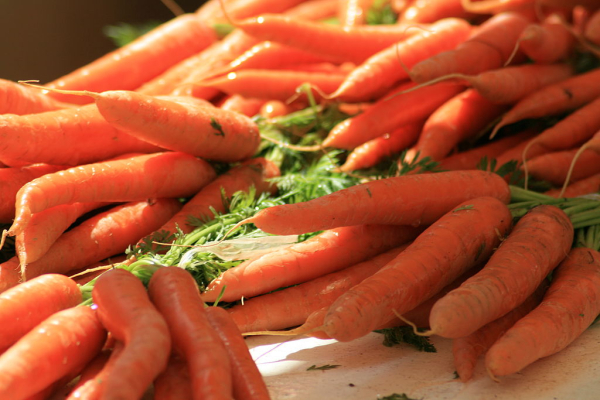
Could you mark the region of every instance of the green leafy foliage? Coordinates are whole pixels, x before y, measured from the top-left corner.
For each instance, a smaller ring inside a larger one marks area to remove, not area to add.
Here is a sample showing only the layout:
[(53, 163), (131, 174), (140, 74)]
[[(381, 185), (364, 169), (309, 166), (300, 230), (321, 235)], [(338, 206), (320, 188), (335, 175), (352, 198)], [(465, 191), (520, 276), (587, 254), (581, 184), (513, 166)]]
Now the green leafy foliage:
[(323, 371), (340, 367), (340, 365), (336, 365), (324, 364), (326, 365), (319, 366), (313, 365), (308, 368), (307, 367), (307, 371), (314, 371), (318, 370)]
[(129, 43), (158, 26), (161, 22), (153, 20), (140, 24), (120, 23), (116, 25), (111, 25), (104, 27), (103, 31), (104, 35), (111, 39), (116, 46), (121, 47)]
[(412, 327), (408, 326), (401, 326), (399, 327), (395, 327), (378, 330), (375, 332), (383, 334), (383, 340), (382, 344), (387, 347), (392, 347), (401, 343), (407, 344), (422, 352), (438, 352), (435, 347), (430, 341), (428, 337), (415, 334)]
[(389, 0), (375, 0), (370, 8), (367, 12), (366, 17), (366, 23), (370, 25), (389, 24), (395, 24), (397, 20), (398, 16), (393, 9), (391, 5)]

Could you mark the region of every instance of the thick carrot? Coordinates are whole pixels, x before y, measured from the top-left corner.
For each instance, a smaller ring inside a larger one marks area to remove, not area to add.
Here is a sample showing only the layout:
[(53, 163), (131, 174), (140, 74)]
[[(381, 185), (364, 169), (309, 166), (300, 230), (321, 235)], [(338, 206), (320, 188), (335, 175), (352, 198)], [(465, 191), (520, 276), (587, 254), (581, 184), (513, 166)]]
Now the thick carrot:
[(238, 399), (259, 400), (269, 400), (270, 397), (268, 389), (249, 351), (248, 347), (235, 323), (231, 318), (227, 311), (219, 307), (207, 307), (206, 312), (210, 324), (217, 333), (223, 342), (228, 353), (232, 366), (233, 391), (234, 397)]
[(65, 276), (56, 274), (48, 274), (20, 284), (5, 291), (0, 294), (0, 320), (3, 327), (3, 332), (0, 338), (0, 353), (6, 349), (49, 316), (61, 310), (75, 306), (81, 302), (82, 296), (78, 286), (73, 280)]
[(422, 120), (429, 116), (434, 110), (464, 89), (463, 85), (446, 82), (442, 82), (434, 85), (422, 87), (417, 90), (406, 93), (401, 92), (415, 86), (412, 82), (401, 84), (384, 97), (377, 101), (364, 112), (356, 116), (347, 119), (334, 126), (322, 143), (322, 147), (331, 147), (350, 150), (370, 140), (388, 133), (397, 127)]
[(364, 336), (382, 324), (388, 321), (397, 313), (401, 315), (414, 308), (434, 295), (463, 273), (489, 257), (504, 235), (507, 234), (512, 224), (512, 217), (508, 208), (502, 201), (492, 197), (478, 197), (466, 201), (458, 205), (437, 220), (421, 234), (401, 253), (376, 273), (340, 296), (330, 307), (323, 324), (323, 331), (333, 338), (340, 341), (348, 341)]
[(235, 94), (227, 97), (217, 106), (224, 110), (234, 111), (242, 114), (249, 117), (253, 117), (259, 113), (266, 100), (262, 99), (254, 98), (249, 98), (239, 95)]
[(223, 193), (226, 197), (230, 197), (237, 191), (247, 191), (254, 186), (257, 195), (267, 192), (274, 192), (277, 187), (268, 180), (279, 175), (280, 171), (276, 164), (264, 158), (253, 158), (216, 177), (214, 181), (208, 184), (186, 202), (181, 210), (159, 229), (174, 233), (178, 229), (187, 234), (195, 228), (187, 222), (189, 218), (208, 219), (214, 216), (213, 210), (219, 213), (226, 212), (226, 207), (222, 200)]
[[(111, 90), (134, 90), (150, 79), (158, 75), (174, 64), (202, 50), (217, 40), (216, 34), (212, 28), (192, 14), (184, 14), (162, 24), (128, 44), (113, 51), (74, 71), (51, 82), (47, 86), (60, 89), (100, 91)], [(49, 93), (50, 96), (69, 102), (83, 104), (88, 103), (91, 99), (64, 95), (57, 93)]]
[(350, 27), (354, 26), (365, 25), (369, 9), (373, 6), (374, 0), (341, 0), (339, 6), (338, 17), (340, 21), (341, 25)]
[(518, 45), (524, 54), (530, 59), (537, 63), (553, 63), (567, 59), (574, 52), (576, 40), (572, 33), (567, 29), (559, 16), (555, 14), (549, 16), (540, 23), (532, 23), (523, 30), (518, 41)]
[(163, 370), (153, 382), (153, 392), (155, 400), (193, 400), (189, 370), (187, 363), (183, 358), (172, 355), (164, 371)]
[(548, 195), (554, 197), (565, 197), (569, 198), (574, 197), (600, 192), (600, 174), (596, 174), (581, 180), (575, 181), (567, 185), (565, 189), (550, 189), (544, 193)]
[(5, 291), (20, 284), (21, 282), (20, 266), (19, 261), (17, 256), (14, 256), (0, 264), (0, 293)]
[(329, 97), (339, 99), (343, 101), (365, 101), (374, 99), (402, 80), (408, 78), (408, 69), (417, 63), (437, 53), (452, 49), (467, 38), (472, 30), (471, 25), (465, 20), (454, 18), (447, 18), (434, 23), (424, 31), (414, 28), (417, 32), (412, 36), (394, 44), (372, 55), (347, 76), (343, 83)]
[(430, 322), (432, 333), (449, 338), (454, 338), (467, 336), (488, 323), (504, 315), (514, 309), (533, 293), (547, 275), (551, 271), (565, 258), (573, 242), (573, 227), (567, 215), (559, 207), (543, 205), (534, 208), (517, 222), (514, 228), (481, 271), (462, 285), (439, 300), (432, 308)]
[(398, 15), (398, 22), (407, 24), (414, 23), (434, 23), (439, 20), (445, 18), (459, 18), (467, 20), (472, 19), (473, 15), (467, 12), (463, 7), (460, 0), (414, 0)]
[(27, 280), (46, 273), (60, 273), (65, 274), (85, 267), (93, 263), (124, 252), (127, 247), (153, 232), (161, 226), (181, 208), (180, 202), (175, 199), (160, 199), (154, 200), (127, 203), (112, 208), (87, 219), (58, 238), (41, 258), (34, 262), (21, 265), (23, 279)]
[(476, 14), (496, 14), (508, 11), (516, 11), (521, 12), (532, 9), (535, 4), (535, 0), (482, 0), (478, 1), (468, 0), (460, 0), (461, 5), (465, 11)]
[(452, 354), (456, 371), (461, 381), (466, 382), (472, 378), (477, 363), (480, 356), (486, 352), (494, 343), (503, 334), (520, 319), (537, 306), (541, 301), (548, 284), (542, 283), (539, 288), (522, 303), (513, 310), (496, 320), (490, 322), (473, 333), (464, 337), (453, 339), (452, 344)]
[(266, 12), (275, 13), (281, 13), (304, 2), (304, 0), (225, 0), (222, 5), (220, 1), (216, 0), (206, 2), (194, 12), (201, 20), (209, 21), (213, 24), (217, 22), (226, 23), (227, 19), (223, 12), (224, 7), (228, 15), (232, 18), (249, 18)]
[(31, 89), (12, 81), (4, 79), (0, 79), (0, 114), (8, 114), (23, 115), (55, 110), (69, 107), (68, 103), (63, 103), (52, 98), (38, 91)]
[(414, 65), (410, 71), (411, 80), (422, 83), (450, 74), (457, 73), (468, 75), (474, 75), (489, 70), (500, 68), (509, 60), (519, 36), (524, 28), (530, 23), (529, 19), (515, 12), (505, 12), (493, 16), (481, 24), (468, 40), (458, 45), (455, 49), (440, 53)]
[[(537, 179), (546, 181), (555, 186), (559, 186), (564, 185), (575, 155), (580, 151), (576, 148), (573, 149), (548, 153), (538, 156), (526, 161), (522, 166), (522, 170), (526, 167), (529, 175)], [(600, 173), (600, 154), (588, 149), (587, 151), (581, 152), (577, 161), (571, 171), (570, 180), (577, 181), (591, 176)]]
[(488, 351), (485, 358), (485, 364), (488, 371), (492, 376), (503, 376), (518, 372), (538, 359), (554, 354), (568, 346), (590, 326), (600, 312), (600, 254), (591, 248), (573, 248), (565, 259), (558, 267), (553, 275), (551, 284), (540, 305), (520, 320), (499, 339)]
[(33, 214), (54, 206), (76, 202), (107, 201), (116, 202), (140, 200), (155, 197), (187, 197), (193, 195), (214, 178), (216, 174), (213, 168), (206, 162), (188, 154), (177, 152), (163, 152), (104, 162), (84, 165), (37, 178), (22, 187), (17, 194), (15, 221), (9, 230), (8, 235), (19, 235)]
[(166, 366), (171, 350), (171, 340), (167, 323), (151, 302), (146, 289), (140, 280), (131, 273), (123, 269), (113, 269), (103, 274), (97, 279), (92, 292), (93, 299), (97, 307), (98, 317), (104, 326), (116, 340), (123, 342), (124, 346), (119, 356), (115, 361), (111, 373), (106, 377), (101, 393), (101, 398), (137, 400), (141, 398), (144, 392)]
[(14, 400), (23, 399), (35, 394), (63, 377), (81, 369), (99, 353), (106, 339), (106, 332), (93, 309), (83, 305), (56, 312), (35, 327), (0, 356), (0, 398), (8, 400)]
[(172, 340), (173, 351), (185, 358), (188, 365), (192, 391), (194, 398), (201, 399), (205, 398), (226, 399), (232, 397), (232, 368), (225, 345), (211, 327), (201, 299), (197, 284), (189, 272), (176, 266), (159, 268), (152, 276), (148, 286), (148, 293), (151, 300), (167, 322)]
[(95, 105), (80, 106), (60, 110), (20, 116), (7, 114), (0, 116), (0, 157), (3, 161), (10, 160), (32, 163), (44, 163), (58, 165), (78, 165), (105, 160), (118, 155), (135, 152), (146, 153), (161, 151), (159, 147), (133, 137), (112, 127), (102, 116)]
[[(406, 226), (376, 225), (359, 225), (328, 230), (304, 241), (244, 262), (226, 271), (213, 281), (202, 294), (203, 301), (215, 301), (219, 298), (224, 301), (235, 301), (266, 293), (284, 287), (308, 281), (322, 275), (345, 268), (412, 240), (422, 229)], [(219, 296), (224, 289), (223, 295)]]
[(488, 196), (495, 197), (508, 204), (510, 196), (508, 185), (499, 175), (483, 171), (451, 171), (428, 174), (421, 174), (402, 176), (377, 180), (361, 184), (326, 195), (306, 202), (272, 207), (262, 210), (246, 221), (253, 223), (260, 229), (266, 232), (276, 234), (288, 234), (314, 232), (335, 227), (365, 224), (393, 224), (423, 226), (429, 225), (464, 201), (475, 197)]

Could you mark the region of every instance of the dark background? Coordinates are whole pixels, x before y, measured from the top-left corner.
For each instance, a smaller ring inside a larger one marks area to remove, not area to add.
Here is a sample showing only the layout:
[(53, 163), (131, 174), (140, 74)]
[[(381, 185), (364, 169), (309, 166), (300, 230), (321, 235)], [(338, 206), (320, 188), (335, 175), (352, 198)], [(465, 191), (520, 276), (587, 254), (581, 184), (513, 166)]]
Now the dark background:
[[(174, 17), (173, 12), (159, 0), (0, 0), (0, 78), (12, 80), (38, 80), (42, 82), (49, 82), (77, 68), (114, 49), (116, 44), (102, 32), (104, 27), (121, 23), (142, 24), (151, 21), (166, 21)], [(205, 1), (201, 0), (176, 0), (177, 4), (186, 12), (193, 12)]]

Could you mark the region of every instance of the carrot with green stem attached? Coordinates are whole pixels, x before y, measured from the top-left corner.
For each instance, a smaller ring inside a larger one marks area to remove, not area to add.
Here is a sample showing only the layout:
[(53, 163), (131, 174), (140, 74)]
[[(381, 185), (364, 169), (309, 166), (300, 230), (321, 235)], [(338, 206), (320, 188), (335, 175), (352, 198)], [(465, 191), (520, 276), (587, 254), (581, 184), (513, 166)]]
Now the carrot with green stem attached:
[(544, 279), (566, 256), (573, 243), (573, 226), (568, 216), (560, 208), (550, 205), (542, 205), (534, 208), (519, 220), (511, 232), (494, 253), (481, 271), (462, 285), (439, 300), (432, 309), (430, 319), (431, 333), (448, 338), (455, 338), (467, 336), (488, 323), (506, 314), (515, 308), (534, 292)]
[(490, 197), (477, 197), (459, 204), (439, 218), (414, 240), (410, 246), (376, 273), (340, 296), (330, 307), (323, 324), (323, 331), (332, 338), (341, 341), (349, 341), (364, 336), (382, 324), (392, 319), (395, 314), (403, 315), (431, 297), (463, 273), (489, 257), (503, 236), (507, 234), (512, 224), (512, 216), (506, 204), (496, 198)]

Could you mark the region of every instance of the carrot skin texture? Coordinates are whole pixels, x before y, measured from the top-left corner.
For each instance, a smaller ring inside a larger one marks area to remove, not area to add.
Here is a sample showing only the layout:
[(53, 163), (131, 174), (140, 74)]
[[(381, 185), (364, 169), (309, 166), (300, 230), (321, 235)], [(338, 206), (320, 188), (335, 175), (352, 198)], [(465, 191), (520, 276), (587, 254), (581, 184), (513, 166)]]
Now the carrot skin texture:
[(48, 274), (20, 284), (0, 294), (0, 323), (3, 327), (3, 331), (0, 337), (0, 352), (6, 349), (41, 322), (54, 313), (67, 308), (73, 307), (80, 303), (82, 297), (78, 286), (73, 280), (65, 276), (56, 274)]
[(194, 399), (212, 398), (217, 399), (232, 399), (231, 365), (227, 351), (217, 334), (211, 329), (196, 282), (189, 272), (176, 266), (159, 268), (152, 276), (148, 286), (148, 293), (151, 300), (166, 321), (172, 340), (172, 345), (175, 352), (182, 355), (188, 363), (192, 391)]
[(563, 24), (556, 18), (550, 16), (541, 23), (531, 24), (523, 30), (519, 39), (519, 45), (524, 54), (537, 63), (552, 63), (566, 59), (573, 52), (576, 41), (575, 38)]
[(139, 139), (170, 150), (183, 152), (210, 160), (229, 162), (239, 161), (251, 157), (256, 151), (260, 142), (260, 138), (257, 126), (251, 119), (243, 115), (218, 108), (200, 101), (194, 102), (192, 98), (184, 102), (178, 102), (168, 98), (160, 98), (127, 91), (111, 91), (101, 93), (95, 100), (100, 112), (111, 125)]
[(189, 372), (187, 363), (179, 357), (172, 355), (164, 371), (154, 380), (153, 384), (154, 392), (153, 390), (155, 400), (193, 400)]
[(573, 182), (567, 186), (563, 193), (560, 189), (550, 189), (544, 193), (553, 197), (558, 197), (562, 193), (562, 197), (570, 198), (597, 192), (600, 191), (600, 174), (596, 174), (589, 177)]
[(45, 175), (32, 181), (21, 188), (17, 195), (15, 220), (9, 231), (9, 235), (18, 235), (33, 214), (57, 205), (76, 202), (107, 201), (115, 202), (143, 200), (149, 198), (172, 197), (185, 197), (193, 195), (216, 176), (216, 172), (207, 162), (187, 154), (178, 152), (164, 152), (84, 165)]
[[(379, 271), (342, 295), (331, 305), (324, 320), (323, 331), (338, 341), (350, 341), (363, 336), (394, 317), (394, 311), (401, 315), (414, 308), (434, 295), (466, 271), (487, 258), (499, 243), (501, 236), (507, 233), (512, 224), (512, 218), (509, 210), (505, 203), (493, 197), (479, 197), (465, 201), (441, 217), (416, 238), (408, 247)], [(440, 243), (449, 244), (442, 248)]]
[(0, 264), (0, 293), (1, 293), (11, 288), (16, 286), (21, 283), (21, 270), (17, 256), (13, 256), (8, 260)]
[(111, 373), (106, 380), (102, 392), (103, 398), (118, 399), (129, 399), (136, 400), (140, 398), (147, 388), (165, 367), (171, 352), (171, 339), (166, 321), (153, 305), (148, 296), (147, 290), (139, 279), (129, 272), (123, 269), (112, 269), (99, 276), (92, 291), (92, 297), (97, 306), (98, 316), (103, 325), (111, 334), (116, 339), (124, 343), (123, 349), (116, 360)]
[[(553, 270), (568, 253), (573, 241), (573, 227), (569, 219), (563, 211), (556, 207), (544, 205), (533, 209), (519, 220), (511, 232), (480, 272), (468, 280), (459, 288), (451, 292), (438, 301), (432, 309), (430, 320), (431, 330), (440, 336), (450, 338), (464, 337), (472, 333), (486, 324), (504, 315), (514, 309), (533, 293), (549, 272)], [(536, 236), (536, 242), (531, 241), (532, 234)]]
[(81, 369), (99, 353), (106, 339), (106, 331), (100, 323), (94, 310), (84, 306), (78, 306), (60, 311), (52, 315), (43, 321), (0, 356), (0, 396), (7, 400), (18, 400), (37, 393), (61, 378)]
[(206, 312), (210, 324), (217, 333), (223, 342), (228, 353), (232, 366), (233, 393), (235, 399), (262, 400), (269, 400), (270, 398), (268, 389), (260, 373), (238, 328), (225, 309), (218, 307), (207, 307)]
[[(556, 270), (551, 284), (540, 305), (520, 320), (499, 339), (487, 352), (485, 361), (487, 370), (495, 376), (505, 376), (519, 371), (538, 359), (554, 354), (568, 346), (590, 326), (600, 312), (600, 255), (596, 250), (585, 248), (573, 248)], [(526, 348), (527, 351), (513, 351), (517, 348)]]
[[(377, 224), (420, 225), (427, 226), (462, 202), (475, 197), (488, 196), (495, 197), (508, 204), (510, 197), (509, 187), (503, 179), (495, 174), (483, 171), (452, 171), (430, 174), (408, 175), (377, 180), (347, 188), (322, 197), (301, 203), (271, 207), (260, 211), (248, 220), (264, 231), (273, 234), (295, 234), (313, 232), (338, 227), (365, 224)], [(458, 192), (449, 189), (457, 187), (464, 188)], [(316, 218), (306, 217), (317, 214)], [(344, 205), (351, 207), (351, 212)]]
[[(569, 168), (578, 150), (576, 149), (547, 153), (531, 159), (526, 162), (528, 174), (538, 179), (547, 181), (554, 185), (563, 185), (566, 179)], [(590, 150), (581, 152), (569, 178), (575, 181), (587, 178), (600, 172), (600, 154)]]
[(56, 100), (44, 94), (37, 89), (33, 89), (9, 80), (4, 79), (0, 79), (0, 114), (8, 114), (23, 115), (56, 110), (69, 107), (69, 105)]
[[(207, 302), (215, 301), (225, 286), (225, 290), (220, 300), (233, 301), (266, 293), (276, 289), (308, 281), (324, 274), (345, 268), (414, 239), (422, 229), (408, 226), (360, 225), (329, 230), (285, 249), (277, 250), (254, 259), (247, 260), (226, 271), (210, 283), (202, 295), (203, 300)], [(260, 282), (253, 282), (258, 278)]]

